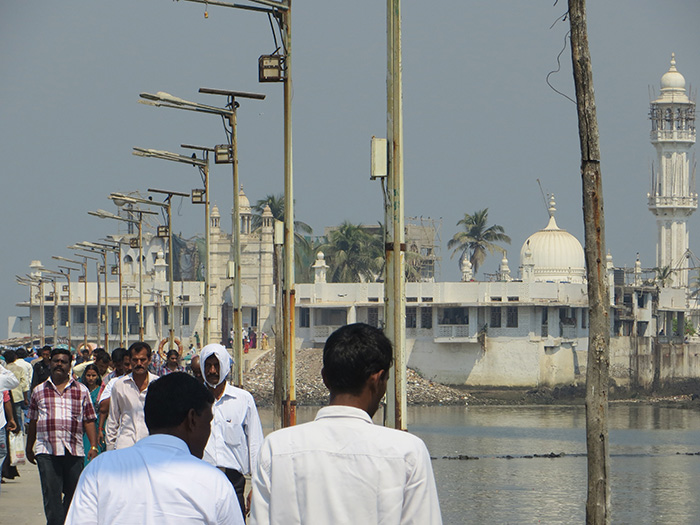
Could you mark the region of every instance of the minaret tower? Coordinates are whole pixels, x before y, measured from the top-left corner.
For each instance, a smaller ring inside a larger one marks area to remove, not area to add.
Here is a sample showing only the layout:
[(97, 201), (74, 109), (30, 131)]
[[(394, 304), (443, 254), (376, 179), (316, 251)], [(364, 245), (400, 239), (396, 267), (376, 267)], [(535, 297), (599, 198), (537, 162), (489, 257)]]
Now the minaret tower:
[(657, 152), (656, 170), (652, 170), (652, 187), (648, 199), (649, 210), (656, 216), (658, 229), (656, 263), (658, 268), (669, 267), (675, 271), (671, 285), (675, 287), (685, 287), (688, 283), (688, 261), (686, 256), (689, 244), (687, 226), (688, 217), (698, 208), (698, 195), (695, 191), (694, 168), (691, 173), (689, 152), (696, 140), (695, 117), (695, 103), (687, 95), (685, 78), (676, 68), (675, 54), (672, 54), (670, 69), (661, 77), (661, 92), (659, 97), (651, 103), (650, 110), (651, 130), (650, 139)]

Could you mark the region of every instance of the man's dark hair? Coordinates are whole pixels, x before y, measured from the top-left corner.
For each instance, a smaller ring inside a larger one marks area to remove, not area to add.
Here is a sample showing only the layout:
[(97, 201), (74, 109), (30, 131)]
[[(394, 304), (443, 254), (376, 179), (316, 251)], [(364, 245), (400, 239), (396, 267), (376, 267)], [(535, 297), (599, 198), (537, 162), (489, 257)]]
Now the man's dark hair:
[(52, 350), (51, 346), (47, 345), (45, 345), (40, 349), (39, 354), (40, 355), (45, 351), (49, 351), (51, 354)]
[(135, 353), (141, 351), (146, 348), (148, 357), (151, 358), (152, 350), (149, 344), (141, 341), (137, 341), (130, 346), (128, 352), (129, 350), (129, 355), (132, 359)]
[(179, 359), (180, 355), (179, 352), (177, 350), (173, 349), (167, 352), (166, 358), (169, 359), (172, 355), (176, 355)]
[(110, 360), (110, 355), (103, 349), (99, 349), (95, 351), (95, 355), (94, 362), (108, 363)]
[[(50, 359), (51, 359), (56, 355), (64, 355), (68, 356), (69, 360), (69, 364), (72, 360), (72, 355), (69, 349), (65, 348), (56, 348), (51, 351)], [(47, 347), (45, 347), (41, 349), (43, 350)]]
[(111, 356), (113, 364), (114, 363), (118, 363), (123, 362), (124, 358), (128, 355), (126, 349), (121, 347), (114, 350), (113, 349)]
[(18, 348), (16, 352), (18, 358), (22, 359), (26, 358), (28, 354), (26, 349), (24, 348)]
[(214, 398), (211, 392), (193, 377), (183, 372), (174, 372), (158, 379), (149, 386), (145, 401), (144, 412), (146, 425), (150, 433), (176, 427), (182, 423), (191, 409), (194, 409), (197, 414), (201, 414), (206, 407), (214, 403)]
[(7, 364), (8, 363), (9, 364), (17, 360), (17, 354), (14, 350), (8, 349), (3, 354), (3, 356)]
[(379, 371), (388, 371), (392, 363), (392, 347), (391, 343), (381, 330), (363, 323), (356, 323), (341, 327), (332, 334), (326, 341), (323, 352), (323, 366), (327, 388), (333, 393), (346, 393), (357, 394), (361, 392), (369, 376)]

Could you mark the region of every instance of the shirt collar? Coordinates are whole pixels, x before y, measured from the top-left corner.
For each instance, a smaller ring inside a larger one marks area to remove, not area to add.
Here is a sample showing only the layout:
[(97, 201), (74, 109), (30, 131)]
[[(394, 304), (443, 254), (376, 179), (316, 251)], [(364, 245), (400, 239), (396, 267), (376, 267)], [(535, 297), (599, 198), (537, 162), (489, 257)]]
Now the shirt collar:
[(340, 417), (358, 419), (366, 422), (370, 424), (374, 424), (368, 413), (361, 409), (354, 407), (343, 405), (332, 405), (321, 408), (316, 415), (315, 420)]
[[(64, 389), (64, 390), (68, 388), (74, 383), (77, 381), (71, 376), (69, 376), (69, 380)], [(53, 381), (51, 376), (49, 375), (48, 379), (46, 380), (52, 385), (54, 389), (58, 390), (58, 389)]]
[(170, 434), (152, 434), (136, 442), (135, 446), (145, 446), (149, 445), (166, 446), (175, 448), (185, 452), (191, 455), (188, 445), (181, 439)]

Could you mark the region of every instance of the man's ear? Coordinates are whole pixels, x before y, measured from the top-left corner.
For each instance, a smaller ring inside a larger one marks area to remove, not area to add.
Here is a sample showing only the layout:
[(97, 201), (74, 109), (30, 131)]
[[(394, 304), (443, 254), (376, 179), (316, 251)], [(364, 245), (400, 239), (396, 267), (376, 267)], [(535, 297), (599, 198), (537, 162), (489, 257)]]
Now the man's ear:
[(327, 389), (328, 387), (328, 386), (326, 378), (325, 368), (322, 368), (321, 373), (322, 378), (324, 385)]
[(185, 429), (188, 433), (192, 431), (196, 426), (196, 420), (197, 416), (196, 412), (192, 407), (188, 412), (184, 421)]

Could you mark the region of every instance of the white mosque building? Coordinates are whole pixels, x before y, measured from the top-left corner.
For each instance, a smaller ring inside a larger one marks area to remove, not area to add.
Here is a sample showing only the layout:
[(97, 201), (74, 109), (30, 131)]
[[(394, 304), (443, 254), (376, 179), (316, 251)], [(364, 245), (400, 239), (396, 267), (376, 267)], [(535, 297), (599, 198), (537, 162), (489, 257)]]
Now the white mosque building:
[[(548, 224), (525, 240), (520, 251), (519, 270), (513, 275), (504, 254), (495, 281), (474, 281), (469, 261), (464, 262), (461, 282), (410, 282), (406, 284), (406, 340), (409, 366), (419, 371), (423, 376), (442, 383), (489, 387), (532, 387), (583, 384), (587, 357), (588, 309), (584, 252), (579, 240), (557, 224), (555, 198), (550, 198)], [(639, 260), (631, 272), (614, 268), (610, 254), (606, 262), (611, 294), (611, 377), (618, 385), (647, 387), (670, 381), (700, 377), (700, 339), (688, 338), (684, 332), (688, 315), (698, 324), (688, 292), (688, 242), (687, 219), (699, 204), (688, 155), (695, 141), (695, 110), (673, 56), (669, 71), (661, 78), (661, 95), (651, 102), (651, 141), (658, 153), (648, 205), (658, 220), (657, 267), (668, 266), (673, 279), (662, 283), (644, 278)], [(362, 322), (383, 327), (383, 283), (327, 283), (325, 255), (319, 253), (313, 267), (316, 276), (312, 284), (296, 284), (296, 347), (298, 351), (323, 345), (330, 333), (345, 323)], [(243, 324), (274, 334), (273, 232), (272, 215), (266, 209), (261, 230), (252, 231), (250, 205), (241, 189), (241, 225), (242, 240)], [(230, 325), (230, 281), (227, 277), (231, 237), (220, 229), (218, 208), (212, 214), (212, 333), (223, 339)], [(181, 284), (181, 305), (175, 327), (184, 344), (193, 343), (196, 332), (202, 333), (202, 282)], [(162, 317), (157, 314), (165, 305), (155, 294), (146, 301), (146, 339), (155, 344), (164, 337)], [(166, 290), (162, 245), (147, 270), (148, 288)], [(10, 318), (10, 336), (29, 335), (28, 316)], [(73, 283), (70, 289), (74, 306), (81, 304), (83, 283)], [(82, 339), (81, 324), (74, 327), (74, 340)], [(67, 308), (65, 294), (61, 294), (57, 307)], [(37, 303), (32, 303), (32, 317), (38, 318)], [(122, 258), (135, 257), (125, 249)], [(94, 294), (94, 282), (87, 295)], [(65, 337), (62, 325), (58, 337)], [(110, 293), (117, 297), (117, 286)], [(94, 327), (87, 327), (92, 338)]]

